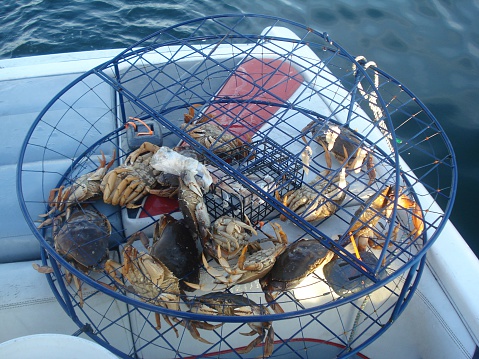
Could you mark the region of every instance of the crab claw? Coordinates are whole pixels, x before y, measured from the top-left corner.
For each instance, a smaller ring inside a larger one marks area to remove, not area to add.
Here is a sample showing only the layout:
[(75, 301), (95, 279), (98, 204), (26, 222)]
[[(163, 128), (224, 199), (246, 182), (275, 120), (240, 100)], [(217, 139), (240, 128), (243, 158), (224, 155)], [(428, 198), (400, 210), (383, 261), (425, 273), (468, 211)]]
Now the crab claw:
[(196, 218), (198, 225), (198, 229), (200, 236), (204, 242), (208, 240), (210, 236), (210, 232), (208, 230), (211, 224), (211, 220), (205, 203), (201, 201), (196, 205), (195, 212)]
[(213, 291), (222, 290), (228, 287), (224, 283), (228, 281), (224, 275), (224, 273), (222, 273), (216, 269), (210, 266), (203, 252), (202, 257), (203, 264), (206, 270), (209, 274), (215, 278), (215, 282), (216, 281), (220, 282), (212, 287), (207, 284), (197, 284), (184, 281), (185, 284), (192, 288), (196, 290), (207, 291)]
[(32, 263), (32, 267), (37, 271), (40, 273), (45, 274), (53, 273), (53, 268), (48, 266), (41, 266), (35, 263)]
[(346, 188), (348, 184), (346, 180), (346, 174), (344, 166), (341, 170), (339, 177), (338, 187), (341, 189), (342, 189)]
[(310, 146), (306, 146), (302, 153), (301, 154), (301, 161), (302, 159), (304, 173), (307, 175), (309, 174), (309, 167), (311, 159), (313, 153), (312, 150)]
[(212, 343), (201, 337), (201, 336), (197, 328), (199, 328), (212, 331), (213, 330), (223, 325), (223, 323), (218, 324), (214, 325), (204, 322), (192, 320), (183, 320), (182, 323), (185, 327), (190, 333), (193, 338), (206, 344), (210, 344), (211, 345)]
[(207, 167), (203, 165), (204, 164), (198, 162), (198, 164), (196, 170), (195, 177), (197, 182), (201, 187), (204, 193), (208, 192), (210, 187), (213, 182), (213, 179)]
[(330, 126), (327, 132), (326, 133), (326, 141), (328, 144), (328, 151), (330, 151), (333, 149), (335, 142), (341, 131), (339, 127), (337, 126)]
[(369, 153), (367, 149), (360, 147), (357, 152), (356, 156), (353, 163), (351, 165), (351, 169), (354, 170), (354, 173), (359, 173), (361, 169), (361, 167), (365, 159), (368, 154)]
[(203, 197), (203, 194), (201, 186), (197, 183), (195, 176), (195, 173), (194, 173), (190, 171), (185, 171), (180, 175), (185, 185), (193, 192), (200, 197)]

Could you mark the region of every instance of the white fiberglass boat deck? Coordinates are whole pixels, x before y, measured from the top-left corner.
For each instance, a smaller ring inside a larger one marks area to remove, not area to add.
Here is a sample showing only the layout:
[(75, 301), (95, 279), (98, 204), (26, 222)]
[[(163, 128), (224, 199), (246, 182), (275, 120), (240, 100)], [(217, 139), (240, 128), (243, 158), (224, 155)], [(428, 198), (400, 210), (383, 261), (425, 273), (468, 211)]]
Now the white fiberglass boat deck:
[[(249, 330), (234, 323), (225, 324), (229, 332), (201, 333), (211, 341), (218, 340), (218, 345), (211, 347), (189, 338), (190, 333), (182, 326), (176, 325), (181, 334), (178, 340), (166, 321), (158, 332), (154, 327), (154, 317), (133, 294), (99, 289), (85, 277), (83, 309), (79, 307), (78, 296), (73, 285), (63, 289), (63, 277), (48, 277), (33, 270), (32, 264), (54, 264), (58, 259), (43, 251), (44, 259), (40, 259), (40, 245), (31, 222), (45, 212), (47, 193), (59, 183), (70, 165), (74, 167), (84, 158), (80, 171), (98, 166), (97, 157), (100, 147), (108, 157), (112, 155), (112, 143), (126, 154), (124, 131), (112, 137), (122, 120), (132, 115), (145, 117), (150, 106), (167, 120), (181, 119), (189, 104), (202, 103), (202, 112), (226, 114), (236, 111), (250, 111), (249, 124), (261, 118), (265, 122), (245, 129), (253, 144), (258, 140), (257, 157), (261, 161), (260, 149), (271, 139), (298, 161), (304, 149), (300, 131), (319, 113), (323, 119), (348, 126), (366, 137), (375, 154), (376, 183), (366, 185), (366, 173), (348, 175), (349, 195), (336, 217), (310, 227), (305, 221), (294, 222), (295, 217), (286, 211), (288, 220), (281, 223), (291, 242), (306, 234), (312, 236), (324, 233), (331, 238), (347, 230), (353, 214), (362, 201), (396, 179), (415, 181), (407, 163), (393, 161), (397, 148), (390, 149), (387, 138), (378, 127), (368, 128), (371, 99), (361, 102), (345, 84), (354, 70), (346, 56), (344, 60), (327, 38), (324, 42), (326, 57), (318, 59), (302, 34), (295, 34), (281, 26), (265, 29), (261, 38), (235, 44), (225, 35), (212, 37), (210, 43), (173, 43), (155, 50), (153, 46), (124, 53), (119, 59), (77, 81), (78, 76), (120, 54), (119, 50), (100, 51), (35, 57), (0, 61), (0, 116), (5, 134), (0, 165), (2, 220), (0, 267), (0, 316), (4, 325), (0, 331), (0, 342), (22, 336), (40, 333), (74, 334), (95, 339), (119, 356), (155, 357), (161, 351), (163, 357), (206, 355), (221, 352), (224, 357), (239, 357), (234, 349), (248, 344), (252, 340), (238, 334)], [(472, 358), (479, 340), (478, 260), (450, 222), (439, 225), (444, 214), (420, 182), (408, 187), (421, 198), (419, 202), (425, 212), (426, 232), (435, 237), (438, 226), (443, 230), (430, 248), (428, 242), (411, 245), (399, 239), (396, 250), (378, 249), (370, 251), (389, 264), (383, 272), (377, 268), (379, 280), (371, 293), (366, 286), (350, 302), (333, 291), (319, 269), (314, 280), (278, 299), (285, 309), (286, 316), (273, 314), (269, 317), (275, 330), (273, 357), (319, 357), (329, 357), (355, 355), (372, 358)], [(118, 243), (159, 217), (152, 212), (156, 205), (142, 206), (151, 215), (144, 217), (138, 212), (108, 209)], [(325, 163), (319, 144), (309, 141), (313, 154), (310, 174), (300, 179), (309, 182)], [(258, 283), (232, 287), (234, 293), (246, 293), (257, 302), (264, 302)], [(399, 214), (400, 236), (409, 239), (407, 215)], [(393, 104), (391, 114), (402, 113), (408, 118), (413, 111), (404, 104)], [(21, 181), (19, 202), (15, 188), (18, 157)], [(165, 137), (163, 144), (175, 145), (179, 138), (174, 134)], [(231, 90), (248, 102), (231, 101)], [(261, 346), (244, 356), (261, 356)], [(382, 81), (387, 77), (369, 68), (363, 74), (378, 74)], [(302, 171), (301, 167), (288, 166), (284, 171)], [(271, 191), (264, 196), (268, 203), (275, 198)], [(102, 76), (121, 80), (117, 86)], [(109, 254), (117, 261), (119, 252), (114, 249)], [(61, 95), (55, 95), (71, 83), (71, 87)], [(297, 317), (296, 310), (306, 310), (305, 314)], [(25, 221), (20, 207), (22, 203), (27, 217)], [(333, 165), (338, 168), (342, 165), (334, 159)], [(31, 139), (22, 147), (26, 135)], [(179, 83), (187, 89), (183, 95)], [(175, 129), (163, 127), (164, 133)], [(303, 288), (316, 288), (314, 293)], [(359, 346), (361, 354), (353, 353)], [(208, 277), (203, 270), (200, 278)]]

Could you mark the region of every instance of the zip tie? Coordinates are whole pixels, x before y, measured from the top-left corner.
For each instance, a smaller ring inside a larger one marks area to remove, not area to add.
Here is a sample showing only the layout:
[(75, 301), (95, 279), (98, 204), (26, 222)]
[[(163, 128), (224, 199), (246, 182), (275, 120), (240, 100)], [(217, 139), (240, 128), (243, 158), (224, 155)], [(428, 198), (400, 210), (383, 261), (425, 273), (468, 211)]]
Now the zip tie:
[[(130, 120), (137, 121), (146, 127), (148, 132), (140, 132), (137, 134), (138, 136), (149, 135), (153, 135), (154, 133), (148, 125), (142, 120), (138, 118), (134, 117), (129, 117)], [(137, 127), (137, 126), (135, 122), (130, 121), (125, 124), (125, 128), (129, 128), (128, 127), (130, 124), (136, 131)]]

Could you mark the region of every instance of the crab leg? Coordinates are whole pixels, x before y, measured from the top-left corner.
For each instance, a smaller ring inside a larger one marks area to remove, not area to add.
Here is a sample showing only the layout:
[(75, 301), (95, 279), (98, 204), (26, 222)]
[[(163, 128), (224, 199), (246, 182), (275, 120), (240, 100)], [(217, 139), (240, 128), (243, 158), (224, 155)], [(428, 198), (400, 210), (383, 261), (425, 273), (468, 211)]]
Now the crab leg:
[(236, 221), (232, 222), (234, 221), (229, 222), (226, 227), (226, 231), (228, 234), (232, 234), (235, 226), (238, 226), (242, 228), (251, 232), (252, 232), (253, 235), (257, 235), (257, 233), (255, 229), (251, 226), (251, 223), (248, 217), (245, 214), (245, 221), (247, 222)]
[(182, 322), (185, 327), (189, 331), (193, 338), (206, 344), (207, 344), (211, 345), (212, 343), (201, 337), (197, 328), (199, 328), (212, 331), (213, 330), (223, 325), (222, 323), (215, 325), (210, 324), (205, 322), (186, 320), (182, 320), (184, 321)]
[[(167, 322), (175, 333), (177, 338), (179, 337), (179, 333), (178, 331), (170, 319), (170, 317), (164, 314), (162, 314), (163, 319)], [(160, 330), (161, 328), (161, 321), (159, 313), (155, 312), (155, 319), (157, 326), (156, 324), (156, 329)]]
[(360, 172), (364, 160), (368, 154), (368, 150), (365, 149), (361, 147), (359, 147), (357, 151), (356, 157), (351, 165), (351, 168), (356, 174)]
[(74, 275), (73, 274), (73, 279), (74, 283), (77, 288), (77, 293), (79, 296), (80, 302), (79, 300), (79, 305), (82, 309), (84, 302), (84, 301), (82, 289), (82, 282)]
[(203, 264), (207, 272), (213, 277), (216, 284), (211, 288), (206, 284), (196, 284), (184, 281), (184, 283), (193, 288), (198, 290), (207, 291), (217, 291), (222, 290), (235, 283), (243, 274), (234, 274), (226, 259), (221, 256), (221, 249), (219, 245), (217, 249), (218, 253), (218, 261), (228, 275), (228, 278), (221, 272), (214, 268), (210, 266), (203, 252), (202, 257)]
[[(131, 185), (127, 188), (130, 190), (125, 191), (122, 196), (122, 200), (120, 201), (120, 205), (124, 206), (125, 205), (129, 208), (133, 208), (138, 207), (138, 205), (134, 205), (135, 202), (142, 197), (148, 192), (146, 184), (144, 183), (140, 180), (134, 180), (132, 185)], [(128, 196), (129, 195), (127, 194), (131, 192), (132, 193)]]
[(60, 211), (63, 211), (66, 203), (65, 202), (69, 201), (69, 199), (71, 195), (72, 188), (71, 187), (67, 188), (65, 192), (63, 193), (62, 194), (63, 189), (63, 185), (60, 192), (59, 190), (59, 194), (57, 198), (57, 201), (54, 207), (59, 206), (56, 208)]
[(54, 271), (52, 267), (48, 266), (40, 266), (36, 263), (32, 263), (32, 267), (37, 271), (40, 273), (45, 274), (53, 273)]
[(109, 259), (105, 262), (104, 267), (107, 274), (107, 275), (112, 276), (114, 280), (118, 282), (121, 285), (125, 285), (117, 275), (117, 271), (120, 270), (121, 270), (121, 265), (118, 263), (110, 259)]
[(113, 205), (117, 205), (120, 203), (120, 199), (123, 192), (130, 184), (132, 182), (136, 179), (137, 180), (139, 179), (136, 177), (131, 176), (127, 176), (127, 177), (121, 180), (116, 187), (116, 189), (109, 198), (111, 204)]
[(424, 221), (421, 208), (418, 203), (415, 202), (405, 195), (402, 195), (399, 199), (398, 203), (400, 207), (407, 209), (413, 209), (412, 216), (412, 222), (415, 228), (412, 234), (416, 239), (420, 236), (424, 230)]
[[(210, 267), (208, 272), (221, 282), (225, 284), (230, 285), (237, 282), (243, 275), (244, 271), (232, 270), (227, 260), (222, 257), (221, 251), (221, 247), (218, 245), (217, 250), (218, 261), (222, 268), (229, 274), (228, 278), (224, 277), (221, 273), (215, 270), (214, 268)], [(247, 247), (243, 248), (242, 255), (247, 251)], [(241, 256), (238, 262), (240, 262)], [(214, 272), (217, 275), (213, 275)]]
[(337, 126), (329, 126), (329, 128), (327, 132), (326, 133), (326, 141), (328, 145), (328, 151), (330, 151), (333, 149), (335, 142), (337, 138), (341, 132), (341, 129)]
[(170, 187), (172, 188), (160, 189), (154, 189), (148, 188), (147, 190), (149, 194), (155, 195), (159, 197), (163, 197), (172, 198), (178, 194), (179, 190), (179, 188), (177, 187)]
[[(265, 334), (263, 333), (256, 338), (247, 346), (243, 348), (237, 349), (235, 350), (240, 354), (245, 354), (249, 353), (249, 352), (263, 341), (264, 337)], [(267, 355), (262, 356), (265, 357), (267, 357)], [(257, 334), (255, 331), (254, 334)]]
[(223, 244), (227, 246), (228, 252), (231, 252), (232, 248), (231, 247), (231, 243), (232, 241), (235, 245), (235, 249), (239, 247), (239, 243), (237, 239), (237, 238), (225, 231), (221, 231), (217, 230), (217, 233), (212, 235), (213, 240), (217, 243)]
[(138, 193), (142, 193), (145, 186), (142, 181), (138, 178), (134, 176), (130, 183), (128, 183), (127, 187), (122, 191), (121, 196), (119, 203), (122, 206), (134, 199), (138, 194)]
[(55, 204), (56, 205), (58, 205), (61, 203), (62, 193), (64, 186), (60, 186), (59, 188), (55, 188), (51, 190), (49, 195), (48, 202), (50, 207), (52, 207), (56, 208)]
[[(114, 149), (113, 152), (112, 157), (110, 161), (106, 167), (104, 168), (107, 170), (109, 170), (114, 163), (116, 159), (116, 149)], [(103, 155), (103, 152), (102, 153)]]
[(106, 204), (109, 200), (116, 186), (115, 186), (118, 176), (119, 173), (126, 171), (126, 170), (127, 169), (123, 170), (119, 168), (115, 170), (106, 174), (103, 180), (106, 183), (103, 192), (103, 199)]
[(144, 142), (138, 149), (134, 151), (126, 158), (125, 163), (127, 165), (132, 165), (136, 162), (137, 158), (143, 154), (148, 152), (153, 153), (157, 152), (160, 148), (160, 147), (149, 142)]
[[(242, 270), (257, 270), (261, 269), (260, 267), (261, 263), (256, 263), (256, 265), (251, 265), (246, 268), (244, 264), (246, 259), (246, 253), (248, 249), (248, 246), (245, 246), (241, 252), (241, 255), (239, 256), (238, 263), (238, 268), (240, 268)], [(223, 268), (231, 274), (228, 270), (227, 267), (228, 267), (230, 271), (229, 264), (226, 268), (222, 263)], [(228, 263), (225, 260), (226, 264)]]
[(369, 180), (368, 185), (369, 187), (376, 179), (376, 171), (374, 165), (373, 159), (373, 155), (370, 153), (368, 153), (367, 158), (367, 163), (366, 165), (368, 173)]
[(184, 171), (181, 175), (181, 177), (185, 185), (193, 192), (199, 197), (203, 197), (203, 193), (201, 188), (198, 184), (195, 178), (195, 173), (191, 171)]

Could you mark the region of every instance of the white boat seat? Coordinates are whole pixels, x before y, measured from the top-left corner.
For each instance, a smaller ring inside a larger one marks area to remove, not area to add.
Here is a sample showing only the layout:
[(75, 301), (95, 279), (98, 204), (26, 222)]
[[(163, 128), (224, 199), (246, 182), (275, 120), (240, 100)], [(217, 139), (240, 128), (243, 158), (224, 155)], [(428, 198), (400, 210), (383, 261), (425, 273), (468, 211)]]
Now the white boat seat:
[[(6, 263), (36, 259), (40, 257), (39, 242), (33, 234), (21, 211), (16, 188), (17, 178), (16, 173), (23, 139), (40, 112), (56, 94), (82, 73), (37, 76), (33, 73), (20, 79), (8, 79), (13, 76), (13, 72), (22, 70), (15, 68), (11, 69), (7, 68), (0, 68), (0, 123), (3, 129), (2, 150), (0, 159), (0, 212), (3, 216), (0, 234), (0, 263)], [(39, 148), (38, 157), (36, 153), (25, 160), (24, 165), (29, 167), (32, 160), (32, 167), (38, 166), (43, 161), (54, 161), (54, 168), (67, 168), (72, 162), (64, 159), (77, 149), (65, 147), (58, 143), (59, 153), (45, 153)], [(89, 102), (87, 97), (82, 99), (84, 106), (82, 116), (94, 118), (101, 116), (110, 116), (112, 120), (112, 128), (105, 131), (111, 131), (116, 124), (115, 117), (111, 112), (111, 104), (104, 103), (103, 107), (99, 106), (98, 97), (93, 108), (87, 107)], [(23, 180), (23, 188), (26, 198), (33, 198), (31, 193), (28, 193), (28, 181), (34, 181), (46, 180), (39, 174), (29, 173)], [(112, 95), (112, 89), (106, 85), (101, 88), (96, 88), (94, 96), (98, 94), (105, 99)], [(53, 108), (60, 114), (65, 114), (67, 104), (63, 109), (57, 102)], [(50, 126), (43, 126), (42, 130), (48, 137), (52, 130)], [(74, 123), (78, 113), (71, 111), (67, 113)], [(52, 189), (59, 180), (57, 176), (52, 179)], [(72, 124), (72, 135), (75, 135), (75, 128)], [(39, 205), (39, 211), (43, 211), (44, 205)], [(43, 134), (39, 131), (38, 138), (43, 138)], [(39, 188), (38, 182), (31, 188)], [(43, 66), (37, 66), (41, 73)], [(46, 188), (44, 192), (48, 193), (50, 189)], [(43, 196), (39, 194), (34, 197)]]

